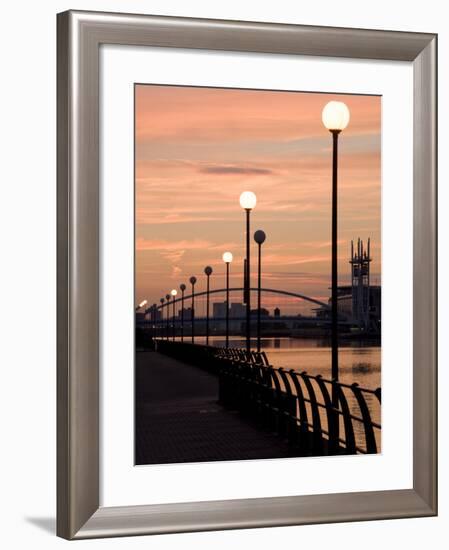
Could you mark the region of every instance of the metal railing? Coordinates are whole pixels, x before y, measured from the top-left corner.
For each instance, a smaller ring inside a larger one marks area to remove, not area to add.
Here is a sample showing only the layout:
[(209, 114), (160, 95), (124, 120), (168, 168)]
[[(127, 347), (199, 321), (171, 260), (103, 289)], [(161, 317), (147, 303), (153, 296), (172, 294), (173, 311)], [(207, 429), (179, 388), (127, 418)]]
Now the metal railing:
[[(298, 450), (298, 454), (313, 455), (353, 454), (357, 453), (370, 454), (380, 452), (381, 424), (373, 419), (373, 411), (380, 419), (381, 388), (374, 390), (360, 387), (357, 383), (349, 384), (302, 372), (298, 372), (293, 369), (288, 370), (270, 365), (266, 353), (233, 348), (225, 348), (158, 340), (157, 349), (163, 353), (207, 370), (219, 376), (219, 402), (228, 409), (237, 410), (254, 421), (259, 427), (274, 432), (287, 439), (290, 445)], [(336, 392), (338, 406), (332, 406), (332, 392)]]

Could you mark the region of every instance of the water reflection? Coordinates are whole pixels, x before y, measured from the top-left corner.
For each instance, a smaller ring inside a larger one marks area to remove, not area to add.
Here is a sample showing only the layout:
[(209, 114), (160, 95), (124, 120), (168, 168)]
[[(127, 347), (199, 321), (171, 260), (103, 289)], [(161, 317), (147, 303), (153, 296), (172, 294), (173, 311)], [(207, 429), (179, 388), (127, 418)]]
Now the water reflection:
[[(274, 366), (308, 372), (313, 375), (320, 374), (326, 378), (330, 378), (331, 368), (331, 352), (329, 341), (325, 339), (311, 339), (287, 338), (262, 338), (262, 348), (266, 353), (270, 363)], [(361, 387), (375, 389), (381, 385), (381, 348), (369, 342), (351, 341), (342, 341), (339, 348), (339, 368), (341, 381), (348, 383), (358, 382)], [(230, 347), (244, 348), (246, 344), (244, 338), (230, 337)], [(219, 337), (210, 337), (211, 346), (224, 346), (224, 338)], [(195, 338), (198, 344), (205, 343), (205, 338)]]

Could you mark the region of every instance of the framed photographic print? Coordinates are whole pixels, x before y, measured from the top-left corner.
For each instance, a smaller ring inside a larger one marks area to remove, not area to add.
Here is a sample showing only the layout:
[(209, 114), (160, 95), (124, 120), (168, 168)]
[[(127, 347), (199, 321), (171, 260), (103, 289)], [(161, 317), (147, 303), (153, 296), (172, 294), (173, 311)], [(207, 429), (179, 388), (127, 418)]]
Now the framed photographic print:
[[(136, 464), (251, 459), (381, 452), (380, 404), (381, 398), (380, 170), (380, 96), (335, 96), (330, 94), (135, 84), (136, 335), (135, 424)], [(331, 262), (340, 258), (340, 284), (329, 287)], [(331, 216), (330, 198), (341, 203), (341, 224)], [(335, 194), (329, 191), (329, 168), (334, 155)], [(341, 318), (334, 317), (337, 295)], [(333, 221), (340, 232), (329, 231)], [(336, 247), (331, 260), (332, 238)], [(355, 120), (353, 132), (347, 122)], [(338, 189), (338, 168), (342, 179)], [(333, 396), (339, 404), (331, 407)], [(338, 410), (340, 419), (331, 417)]]
[(58, 534), (68, 539), (436, 515), (436, 35), (427, 34), (69, 11), (58, 15)]

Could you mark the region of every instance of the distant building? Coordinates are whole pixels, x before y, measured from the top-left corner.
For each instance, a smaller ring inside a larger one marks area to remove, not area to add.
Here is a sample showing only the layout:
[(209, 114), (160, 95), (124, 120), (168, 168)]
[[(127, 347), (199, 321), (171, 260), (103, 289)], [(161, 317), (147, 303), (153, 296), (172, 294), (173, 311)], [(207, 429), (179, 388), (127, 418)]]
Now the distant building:
[[(260, 313), (261, 317), (269, 317), (269, 311), (265, 308), (260, 308)], [(256, 308), (251, 310), (251, 316), (257, 316), (258, 310), (258, 308)]]
[(244, 304), (238, 303), (231, 303), (230, 306), (230, 317), (233, 318), (241, 318), (245, 317), (246, 313), (246, 307)]
[(192, 308), (189, 307), (189, 308), (180, 309), (178, 312), (178, 317), (180, 320), (183, 316), (184, 321), (187, 321), (192, 319)]
[(213, 305), (213, 317), (216, 318), (224, 318), (226, 315), (226, 302), (214, 302)]
[(275, 318), (279, 318), (281, 314), (281, 312), (279, 308), (277, 306), (274, 310), (274, 316)]
[[(381, 287), (377, 285), (367, 287), (363, 287), (362, 295), (364, 303), (362, 308), (359, 308), (360, 298), (357, 293), (351, 286), (344, 286), (338, 287), (338, 313), (364, 330), (377, 331), (380, 329), (381, 314)], [(330, 298), (329, 305), (333, 302)], [(328, 316), (330, 316), (330, 310), (328, 310)]]
[(161, 310), (155, 309), (149, 311), (149, 319), (153, 321), (154, 322), (160, 321), (162, 317), (162, 315)]
[[(230, 303), (229, 314), (229, 318), (242, 318), (246, 316), (246, 305), (239, 303)], [(226, 301), (222, 302), (213, 302), (213, 317), (218, 319), (226, 317)]]
[[(370, 239), (368, 239), (366, 250), (363, 243), (359, 238), (357, 244), (357, 248), (355, 251), (353, 241), (351, 241), (351, 286), (352, 308), (352, 319), (362, 330), (379, 330), (381, 317), (381, 287), (370, 285), (370, 264), (372, 260), (370, 253)], [(339, 296), (339, 310), (341, 299)]]
[[(352, 285), (346, 285), (344, 286), (339, 286), (337, 289), (337, 297), (338, 303), (337, 307), (339, 314), (347, 319), (353, 319), (353, 306)], [(332, 299), (329, 300), (329, 305), (333, 304), (332, 303)]]
[[(380, 330), (381, 316), (381, 285), (370, 285), (370, 264), (372, 260), (370, 253), (370, 239), (368, 239), (366, 250), (362, 241), (358, 238), (356, 251), (352, 240), (351, 243), (351, 257), (349, 261), (351, 268), (351, 285), (340, 285), (337, 290), (337, 308), (340, 316), (358, 326), (361, 330), (378, 332)], [(330, 318), (331, 313), (329, 308), (322, 307), (315, 310), (317, 318)], [(331, 297), (328, 302), (330, 307), (332, 303)]]

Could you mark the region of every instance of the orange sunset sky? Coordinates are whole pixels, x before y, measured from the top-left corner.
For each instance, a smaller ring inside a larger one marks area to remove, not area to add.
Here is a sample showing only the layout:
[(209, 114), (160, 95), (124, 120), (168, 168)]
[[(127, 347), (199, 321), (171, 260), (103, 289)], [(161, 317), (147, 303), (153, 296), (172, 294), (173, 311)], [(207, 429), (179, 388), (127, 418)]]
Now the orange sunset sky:
[[(229, 250), (235, 255), (231, 270), (231, 286), (242, 286), (244, 247), (244, 213), (238, 204), (241, 191), (250, 190), (257, 194), (257, 205), (251, 216), (252, 232), (261, 228), (268, 234), (263, 249), (263, 286), (292, 291), (328, 301), (330, 281), (331, 195), (331, 136), (321, 122), (321, 111), (329, 100), (344, 101), (350, 109), (351, 121), (339, 140), (339, 284), (349, 283), (350, 239), (371, 237), (372, 263), (372, 282), (380, 285), (381, 161), (381, 98), (377, 96), (360, 96), (311, 93), (135, 85), (136, 237), (136, 302), (146, 299), (151, 304), (184, 282), (193, 274), (198, 278), (197, 291), (205, 290), (204, 266), (212, 266), (211, 288), (223, 288), (225, 284), (222, 252)], [(262, 306), (271, 310), (278, 305), (283, 313), (309, 313), (311, 305), (295, 299), (273, 295), (262, 296)], [(256, 246), (252, 245), (252, 285), (256, 286)], [(231, 297), (232, 302), (242, 300), (240, 293)]]

